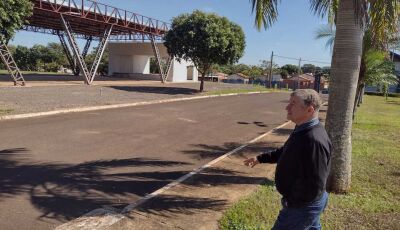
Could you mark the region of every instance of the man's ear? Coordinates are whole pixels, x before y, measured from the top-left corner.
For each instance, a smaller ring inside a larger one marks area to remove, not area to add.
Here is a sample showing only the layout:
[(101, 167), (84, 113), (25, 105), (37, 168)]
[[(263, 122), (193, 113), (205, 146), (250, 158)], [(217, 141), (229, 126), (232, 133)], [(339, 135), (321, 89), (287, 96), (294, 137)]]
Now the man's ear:
[(309, 106), (307, 110), (307, 112), (312, 113), (316, 112), (315, 111), (315, 110), (313, 106)]

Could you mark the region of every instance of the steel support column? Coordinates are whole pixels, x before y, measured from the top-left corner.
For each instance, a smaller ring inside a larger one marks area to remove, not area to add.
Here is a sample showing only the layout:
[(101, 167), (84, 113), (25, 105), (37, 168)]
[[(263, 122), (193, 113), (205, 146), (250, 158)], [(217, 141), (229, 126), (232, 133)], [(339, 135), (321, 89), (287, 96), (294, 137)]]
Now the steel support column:
[(90, 74), (89, 84), (91, 84), (93, 81), (96, 75), (97, 70), (104, 52), (108, 40), (111, 34), (111, 32), (113, 27), (112, 25), (107, 27), (100, 41), (96, 50), (96, 55), (91, 67)]
[[(91, 43), (93, 39), (91, 36), (87, 38), (86, 41), (83, 51), (82, 55), (85, 60), (86, 55), (87, 56)], [(75, 70), (76, 74), (74, 75), (78, 76), (80, 72), (80, 71), (79, 67), (75, 65)], [(75, 62), (76, 64), (76, 59)]]
[(0, 40), (0, 55), (1, 59), (6, 66), (9, 72), (13, 79), (15, 87), (17, 85), (25, 86), (25, 81), (22, 74), (19, 69), (16, 63), (13, 58), (11, 53), (8, 49), (7, 45)]
[(172, 63), (174, 59), (175, 58), (171, 55), (170, 55), (167, 61), (167, 64), (166, 69), (164, 73), (165, 77), (165, 81), (167, 80), (168, 76)]
[(77, 66), (73, 56), (73, 54), (71, 54), (71, 52), (68, 46), (63, 33), (57, 32), (57, 34), (60, 40), (60, 42), (63, 48), (71, 68), (75, 76), (78, 76), (79, 74), (79, 67)]
[(64, 27), (65, 31), (67, 35), (68, 40), (73, 52), (74, 56), (78, 63), (80, 69), (83, 75), (85, 83), (88, 84), (90, 84), (90, 73), (88, 69), (84, 60), (84, 59), (80, 53), (79, 48), (73, 34), (72, 33), (72, 29), (69, 23), (64, 17), (62, 14), (60, 14), (61, 20)]

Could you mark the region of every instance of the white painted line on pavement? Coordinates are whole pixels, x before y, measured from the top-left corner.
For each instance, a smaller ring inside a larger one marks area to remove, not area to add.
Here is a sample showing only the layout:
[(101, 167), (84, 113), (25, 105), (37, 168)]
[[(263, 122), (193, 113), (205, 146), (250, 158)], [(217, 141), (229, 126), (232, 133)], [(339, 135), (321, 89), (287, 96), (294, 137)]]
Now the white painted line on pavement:
[(236, 93), (216, 95), (198, 96), (193, 97), (179, 98), (159, 100), (148, 101), (132, 103), (128, 103), (109, 105), (97, 106), (93, 106), (77, 108), (66, 109), (50, 111), (43, 112), (29, 113), (24, 114), (8, 115), (0, 116), (0, 120), (11, 120), (29, 118), (54, 115), (69, 113), (85, 112), (98, 110), (113, 109), (118, 108), (131, 107), (143, 105), (148, 105), (165, 103), (191, 100), (211, 98), (228, 96), (245, 95), (256, 94), (269, 93), (271, 92), (250, 92), (248, 93)]

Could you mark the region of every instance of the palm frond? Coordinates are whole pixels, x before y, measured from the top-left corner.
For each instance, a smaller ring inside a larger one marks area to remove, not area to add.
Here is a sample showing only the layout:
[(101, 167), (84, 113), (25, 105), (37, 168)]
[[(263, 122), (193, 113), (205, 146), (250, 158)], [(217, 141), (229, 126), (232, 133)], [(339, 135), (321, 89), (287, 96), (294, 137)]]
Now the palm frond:
[(329, 24), (334, 25), (336, 24), (336, 16), (338, 11), (339, 5), (339, 0), (331, 0), (331, 5), (329, 9), (328, 18), (328, 20)]
[(318, 39), (335, 36), (335, 29), (333, 28), (329, 25), (321, 25), (315, 32), (315, 39)]
[(330, 25), (321, 25), (315, 32), (315, 39), (327, 39), (325, 46), (325, 48), (328, 48), (329, 46), (331, 53), (332, 51), (336, 33), (334, 26)]
[(317, 15), (324, 17), (326, 13), (330, 10), (331, 6), (331, 0), (310, 0), (310, 9)]
[(272, 26), (273, 23), (277, 20), (278, 14), (277, 8), (278, 0), (250, 0), (252, 4), (252, 12), (256, 14), (255, 17), (255, 25), (258, 30), (260, 30), (263, 26), (265, 30), (266, 29)]
[(386, 49), (389, 42), (389, 38), (394, 34), (398, 33), (398, 24), (400, 9), (398, 0), (382, 0), (378, 1), (370, 1), (369, 12), (369, 24), (371, 29), (372, 37), (372, 42), (375, 46), (375, 48), (382, 49)]

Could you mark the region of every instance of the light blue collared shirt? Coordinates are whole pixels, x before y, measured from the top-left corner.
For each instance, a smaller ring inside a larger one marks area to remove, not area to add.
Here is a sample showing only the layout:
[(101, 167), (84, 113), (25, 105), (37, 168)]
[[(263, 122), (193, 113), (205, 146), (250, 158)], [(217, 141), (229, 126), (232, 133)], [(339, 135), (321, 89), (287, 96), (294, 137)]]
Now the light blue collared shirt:
[(320, 122), (318, 118), (314, 118), (298, 126), (296, 126), (293, 132), (293, 133), (297, 133), (306, 129), (310, 127), (312, 127), (316, 125)]

